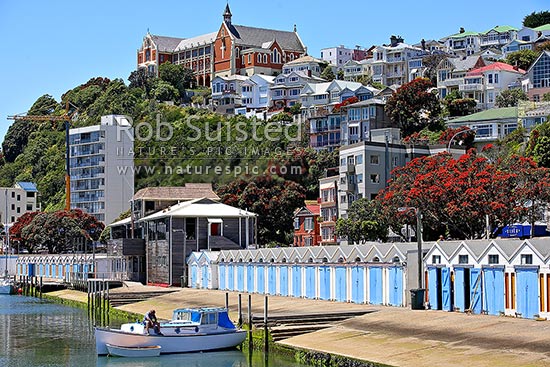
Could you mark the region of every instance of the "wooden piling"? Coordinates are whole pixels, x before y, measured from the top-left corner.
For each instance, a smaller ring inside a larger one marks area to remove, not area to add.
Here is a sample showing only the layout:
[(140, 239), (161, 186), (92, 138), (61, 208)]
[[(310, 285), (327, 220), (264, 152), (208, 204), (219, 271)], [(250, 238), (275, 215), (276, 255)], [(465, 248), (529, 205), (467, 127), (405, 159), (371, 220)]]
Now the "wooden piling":
[(229, 294), (227, 291), (225, 294), (225, 307), (228, 311), (229, 309)]
[(253, 346), (252, 339), (252, 305), (251, 294), (248, 294), (248, 332), (249, 346), (249, 350), (252, 350)]
[(41, 293), (39, 293), (40, 299), (42, 299), (43, 291), (43, 276), (40, 276), (40, 288), (39, 292)]
[(264, 351), (267, 356), (267, 353), (269, 349), (268, 326), (268, 296), (266, 295), (264, 299)]
[(241, 327), (243, 323), (242, 320), (242, 296), (239, 292), (238, 297), (238, 326)]

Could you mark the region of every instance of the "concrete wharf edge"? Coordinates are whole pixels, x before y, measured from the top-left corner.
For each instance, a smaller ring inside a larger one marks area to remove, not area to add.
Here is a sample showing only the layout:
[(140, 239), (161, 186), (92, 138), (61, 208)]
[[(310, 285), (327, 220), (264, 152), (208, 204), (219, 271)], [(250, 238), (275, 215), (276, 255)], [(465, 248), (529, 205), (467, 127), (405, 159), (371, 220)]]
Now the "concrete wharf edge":
[[(277, 343), (290, 348), (328, 353), (392, 366), (413, 367), (425, 366), (434, 367), (474, 366), (487, 367), (503, 366), (510, 367), (519, 366), (550, 367), (550, 321), (538, 321), (525, 319), (435, 311), (421, 311), (404, 308), (366, 305), (276, 296), (269, 296), (269, 315), (319, 313), (321, 318), (323, 313), (368, 310), (373, 312), (344, 321), (333, 327), (283, 340)], [(184, 288), (176, 292), (161, 295), (147, 300), (117, 307), (121, 310), (142, 314), (153, 307), (160, 319), (170, 319), (173, 309), (183, 307), (225, 306), (225, 291)], [(70, 290), (50, 292), (50, 296), (86, 303), (86, 293)], [(139, 292), (166, 289), (134, 284), (115, 289), (110, 292)], [(252, 311), (254, 315), (263, 314), (264, 295), (252, 294)], [(229, 302), (231, 317), (236, 321), (238, 292), (229, 292)], [(248, 294), (242, 293), (242, 317), (246, 320)]]

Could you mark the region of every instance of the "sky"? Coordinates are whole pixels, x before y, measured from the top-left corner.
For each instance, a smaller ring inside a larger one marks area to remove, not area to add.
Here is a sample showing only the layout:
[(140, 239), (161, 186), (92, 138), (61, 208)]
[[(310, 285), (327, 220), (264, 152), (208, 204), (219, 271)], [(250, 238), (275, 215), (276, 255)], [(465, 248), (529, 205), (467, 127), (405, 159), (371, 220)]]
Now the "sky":
[[(38, 97), (50, 93), (58, 102), (63, 93), (95, 77), (121, 78), (125, 80), (136, 67), (136, 53), (148, 29), (153, 34), (185, 38), (218, 31), (227, 0), (207, 0), (199, 1), (165, 0), (157, 2), (137, 0), (97, 0), (93, 1), (57, 0), (46, 1), (40, 0), (19, 1), (15, 0), (0, 0), (0, 34), (4, 34), (0, 60), (0, 142), (12, 122), (7, 116), (26, 112)], [(549, 10), (548, 0), (496, 1), (463, 0), (452, 4), (425, 0), (368, 1), (362, 0), (342, 3), (322, 0), (253, 0), (229, 0), (234, 24), (291, 31), (296, 23), (298, 32), (310, 55), (319, 57), (321, 48), (343, 45), (352, 48), (356, 45), (366, 47), (388, 43), (391, 35), (401, 35), (408, 44), (418, 43), (422, 39), (439, 39), (458, 32), (461, 26), (468, 31), (485, 31), (497, 25), (509, 25), (521, 29), (523, 17), (531, 13)]]

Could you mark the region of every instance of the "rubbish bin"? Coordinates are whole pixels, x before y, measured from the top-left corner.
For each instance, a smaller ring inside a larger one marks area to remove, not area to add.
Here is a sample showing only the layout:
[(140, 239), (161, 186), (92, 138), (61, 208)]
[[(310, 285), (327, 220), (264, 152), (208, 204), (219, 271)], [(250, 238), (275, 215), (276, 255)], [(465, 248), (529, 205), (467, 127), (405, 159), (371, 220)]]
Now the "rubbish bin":
[(424, 308), (425, 289), (412, 289), (410, 290), (411, 294), (411, 309), (416, 310), (423, 310)]
[(187, 281), (186, 276), (182, 275), (180, 278), (180, 283), (182, 288), (188, 287), (187, 286)]

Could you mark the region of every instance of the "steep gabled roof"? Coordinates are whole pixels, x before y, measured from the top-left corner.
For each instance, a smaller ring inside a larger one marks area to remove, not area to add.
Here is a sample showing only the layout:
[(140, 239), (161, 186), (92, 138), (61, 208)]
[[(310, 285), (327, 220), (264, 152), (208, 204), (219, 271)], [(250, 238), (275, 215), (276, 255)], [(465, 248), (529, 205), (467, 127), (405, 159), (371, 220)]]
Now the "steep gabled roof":
[(229, 26), (231, 32), (235, 38), (235, 43), (238, 45), (243, 45), (262, 48), (262, 45), (271, 42), (275, 40), (284, 50), (289, 50), (301, 52), (305, 52), (304, 46), (295, 32), (275, 30), (262, 28), (258, 28), (238, 25)]
[(151, 37), (154, 42), (156, 46), (158, 51), (165, 52), (173, 52), (177, 47), (180, 43), (181, 41), (185, 40), (185, 38), (181, 38), (171, 37), (156, 35), (151, 35)]
[(454, 66), (453, 70), (460, 71), (467, 71), (475, 67), (475, 66), (481, 57), (482, 56), (476, 55), (472, 55), (464, 58), (458, 57), (451, 57), (446, 59)]

